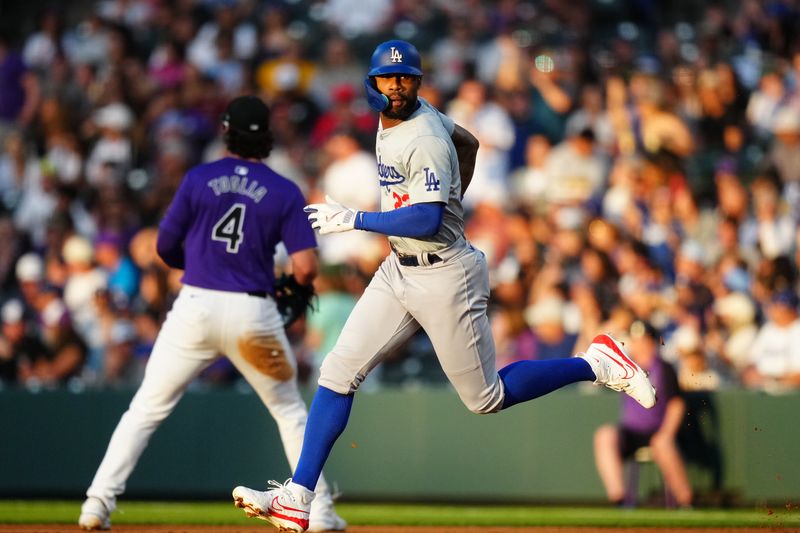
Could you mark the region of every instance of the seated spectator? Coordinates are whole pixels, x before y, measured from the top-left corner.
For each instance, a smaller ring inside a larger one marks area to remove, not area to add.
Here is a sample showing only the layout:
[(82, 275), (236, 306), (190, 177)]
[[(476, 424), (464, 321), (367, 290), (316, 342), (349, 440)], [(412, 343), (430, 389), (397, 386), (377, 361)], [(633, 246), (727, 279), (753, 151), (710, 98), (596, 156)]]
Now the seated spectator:
[[(341, 84), (332, 87), (330, 97), (332, 101), (330, 107), (321, 114), (315, 123), (309, 139), (311, 147), (322, 147), (338, 132), (351, 129), (350, 134), (367, 140), (373, 136), (377, 125), (374, 113), (363, 105), (357, 98), (356, 88), (349, 84)], [(368, 153), (371, 163), (374, 167), (374, 155)]]
[(676, 351), (678, 367), (678, 381), (681, 389), (685, 391), (694, 391), (715, 390), (719, 388), (721, 379), (719, 375), (710, 365), (703, 346), (700, 333), (694, 326), (683, 325), (674, 332), (671, 338), (671, 344)]
[(92, 368), (99, 368), (103, 357), (104, 344), (102, 338), (98, 312), (94, 301), (97, 291), (106, 289), (108, 284), (107, 273), (94, 265), (94, 251), (89, 241), (83, 237), (74, 234), (65, 241), (62, 251), (62, 255), (67, 266), (68, 274), (67, 280), (64, 286), (64, 302), (67, 307), (76, 330), (89, 347), (89, 360), (88, 365)]
[(793, 213), (797, 218), (798, 212), (798, 201), (800, 201), (800, 110), (788, 106), (781, 109), (776, 115), (773, 127), (774, 139), (767, 158), (769, 164), (773, 166), (783, 186), (783, 199), (793, 208)]
[(548, 296), (540, 299), (525, 311), (525, 318), (533, 330), (535, 346), (533, 359), (541, 360), (568, 357), (573, 355), (577, 338), (577, 334), (566, 331), (565, 326), (565, 301), (557, 296)]
[(44, 286), (44, 261), (36, 252), (30, 252), (21, 256), (17, 261), (15, 267), (15, 276), (27, 311), (32, 312), (36, 302), (42, 293)]
[(635, 321), (630, 328), (630, 338), (625, 347), (643, 369), (649, 373), (649, 377), (658, 392), (658, 402), (652, 409), (646, 410), (626, 395), (622, 400), (621, 418), (618, 425), (603, 425), (595, 432), (594, 449), (597, 469), (605, 488), (608, 500), (616, 504), (622, 504), (625, 495), (624, 466), (623, 461), (633, 456), (637, 449), (648, 446), (668, 488), (679, 506), (689, 506), (692, 502), (692, 488), (688, 479), (683, 459), (677, 445), (677, 435), (686, 413), (685, 403), (681, 396), (676, 374), (672, 367), (661, 358), (658, 341), (659, 333), (647, 322)]
[(749, 353), (749, 366), (742, 372), (742, 381), (746, 387), (762, 389), (800, 388), (800, 342), (800, 318), (798, 318), (798, 296), (794, 291), (787, 289), (778, 292), (774, 295), (766, 310), (767, 320), (760, 328)]
[(134, 117), (132, 112), (126, 105), (119, 103), (113, 103), (97, 110), (94, 116), (94, 122), (99, 131), (99, 137), (92, 148), (86, 161), (86, 176), (89, 183), (94, 186), (119, 183), (123, 180), (132, 162), (133, 153), (132, 142), (129, 136), (129, 131), (134, 124)]
[(39, 339), (28, 330), (24, 317), (24, 308), (21, 302), (17, 300), (10, 300), (2, 306), (0, 313), (2, 320), (2, 331), (0, 331), (0, 385), (13, 385), (17, 383), (19, 374), (19, 368), (21, 361), (27, 361), (37, 359), (45, 353), (46, 349)]
[[(355, 99), (356, 89), (360, 89), (360, 82), (366, 74), (366, 66), (352, 54), (350, 41), (339, 35), (328, 36), (322, 48), (322, 56), (315, 70), (313, 79), (309, 89), (310, 95), (321, 109), (328, 109), (346, 104), (350, 107), (352, 103), (355, 112), (360, 105), (360, 114), (369, 120), (372, 127), (370, 133), (374, 133), (375, 123), (375, 115), (366, 109), (363, 100)], [(352, 96), (348, 97), (346, 86), (352, 91)]]
[(134, 386), (140, 384), (144, 371), (144, 361), (134, 359), (138, 340), (137, 331), (133, 321), (118, 317), (111, 325), (107, 342), (104, 361), (104, 384), (114, 386)]
[(52, 290), (44, 289), (33, 303), (40, 329), (40, 340), (45, 350), (32, 352), (29, 358), (20, 359), (19, 372), (20, 382), (31, 388), (37, 388), (43, 386), (52, 387), (66, 383), (70, 378), (78, 376), (83, 366), (86, 356), (86, 347), (71, 325), (66, 307), (59, 297)]
[(537, 345), (536, 338), (526, 322), (523, 311), (513, 308), (500, 308), (493, 316), (491, 322), (492, 332), (496, 348), (496, 368), (500, 369), (516, 361), (535, 358)]
[(464, 209), (471, 210), (480, 202), (492, 203), (501, 207), (508, 203), (509, 191), (508, 177), (509, 163), (509, 152), (514, 143), (514, 127), (508, 112), (491, 98), (490, 93), (484, 84), (476, 80), (468, 80), (462, 83), (456, 96), (446, 107), (447, 114), (458, 124), (469, 130), (481, 143), (477, 154), (472, 182), (463, 199)]
[(98, 235), (95, 241), (95, 255), (98, 265), (108, 273), (108, 287), (115, 298), (121, 298), (130, 303), (138, 291), (139, 273), (135, 265), (124, 252), (122, 239), (111, 232), (106, 232)]
[(546, 196), (549, 201), (560, 204), (577, 205), (584, 205), (594, 196), (600, 193), (607, 169), (604, 159), (596, 148), (594, 131), (587, 128), (572, 136), (555, 146), (549, 154), (545, 167), (547, 183)]
[(22, 233), (18, 231), (9, 215), (0, 211), (0, 240), (3, 244), (0, 248), (0, 301), (4, 302), (13, 296), (18, 296), (18, 289), (15, 274), (15, 268), (17, 259), (26, 248), (27, 243)]
[(525, 166), (517, 169), (510, 175), (510, 182), (513, 193), (512, 197), (516, 203), (524, 207), (532, 213), (544, 210), (549, 180), (546, 165), (551, 148), (550, 141), (543, 135), (536, 134), (529, 137), (526, 143), (525, 152)]
[(741, 374), (749, 365), (749, 355), (759, 329), (755, 322), (756, 314), (756, 307), (749, 296), (740, 292), (733, 292), (716, 300), (714, 306), (715, 314), (720, 318), (723, 328), (721, 344), (717, 349), (720, 359), (729, 366), (731, 374), (735, 376), (737, 382)]
[(764, 257), (771, 259), (790, 253), (792, 248), (796, 223), (788, 213), (784, 212), (777, 177), (770, 175), (764, 175), (756, 178), (751, 187), (753, 209), (755, 216), (755, 231), (757, 235), (758, 248)]

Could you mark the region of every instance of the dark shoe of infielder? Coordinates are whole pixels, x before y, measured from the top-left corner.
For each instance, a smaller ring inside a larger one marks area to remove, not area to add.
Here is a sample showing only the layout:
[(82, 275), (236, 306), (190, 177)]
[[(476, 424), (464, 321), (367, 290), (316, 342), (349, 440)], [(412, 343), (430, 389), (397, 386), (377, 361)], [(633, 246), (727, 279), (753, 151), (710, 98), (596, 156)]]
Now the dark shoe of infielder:
[(595, 337), (585, 354), (577, 355), (588, 362), (596, 376), (595, 384), (602, 385), (616, 391), (623, 391), (644, 407), (650, 409), (656, 404), (656, 392), (646, 374), (627, 354), (619, 343), (610, 334), (600, 334)]
[(110, 514), (104, 503), (99, 498), (89, 497), (82, 505), (78, 524), (80, 528), (86, 531), (105, 530), (111, 530), (111, 525), (109, 515)]
[(268, 521), (281, 531), (303, 533), (309, 528), (309, 517), (311, 504), (316, 494), (293, 482), (289, 479), (283, 484), (273, 481), (269, 481), (269, 485), (274, 488), (267, 491), (258, 491), (241, 486), (237, 486), (232, 493), (235, 506), (243, 509), (248, 517), (253, 517)]

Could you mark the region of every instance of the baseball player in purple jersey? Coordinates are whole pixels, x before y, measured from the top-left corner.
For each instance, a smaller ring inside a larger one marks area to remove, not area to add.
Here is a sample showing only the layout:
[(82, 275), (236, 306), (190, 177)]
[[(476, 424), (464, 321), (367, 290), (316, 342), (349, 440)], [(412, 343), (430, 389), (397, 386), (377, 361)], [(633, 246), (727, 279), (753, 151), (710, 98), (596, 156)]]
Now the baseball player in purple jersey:
[(369, 102), (381, 115), (376, 141), (377, 175), (382, 197), (381, 212), (360, 212), (332, 201), (306, 206), (310, 222), (322, 234), (354, 230), (373, 231), (387, 235), (392, 249), (350, 315), (336, 343), (321, 366), (318, 391), (312, 402), (301, 457), (291, 481), (264, 492), (240, 486), (233, 490), (234, 503), (249, 514), (268, 520), (283, 531), (306, 531), (319, 476), (335, 442), (345, 428), (356, 390), (373, 368), (421, 326), (429, 336), (443, 370), (468, 409), (479, 414), (494, 413), (578, 381), (591, 381), (628, 394), (648, 409), (655, 404), (655, 391), (644, 373), (608, 334), (597, 335), (585, 353), (563, 359), (515, 362), (496, 372), (494, 345), (486, 312), (489, 295), (488, 270), (484, 254), (464, 240), (462, 197), (471, 175), (460, 175), (466, 161), (473, 160), (478, 147), (465, 132), (417, 96), (422, 77), (420, 55), (408, 42), (395, 40), (380, 44), (373, 54), (365, 85)]
[[(297, 186), (262, 163), (272, 148), (268, 108), (258, 97), (246, 96), (231, 100), (223, 120), (228, 157), (189, 169), (160, 225), (157, 246), (158, 253), (170, 267), (184, 269), (183, 286), (158, 335), (140, 387), (113, 434), (81, 510), (79, 525), (86, 530), (110, 529), (110, 515), (152, 433), (172, 411), (192, 380), (221, 354), (225, 354), (256, 391), (278, 425), (287, 458), (293, 469), (299, 459), (307, 413), (296, 382), (296, 366), (275, 301), (270, 297), (274, 280), (274, 254), (277, 243), (283, 242), (289, 254), (294, 275), (300, 284), (310, 284), (318, 272), (315, 237), (303, 211), (305, 199)], [(346, 523), (335, 513), (327, 484), (320, 482), (311, 512), (310, 529), (318, 531), (345, 529)]]

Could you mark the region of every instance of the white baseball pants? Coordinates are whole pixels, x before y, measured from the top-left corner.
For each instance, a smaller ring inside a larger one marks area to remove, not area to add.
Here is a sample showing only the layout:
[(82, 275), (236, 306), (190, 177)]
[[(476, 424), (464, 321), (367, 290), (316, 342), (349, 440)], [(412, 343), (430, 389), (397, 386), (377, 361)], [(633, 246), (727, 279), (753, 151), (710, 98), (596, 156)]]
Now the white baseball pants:
[[(186, 285), (182, 288), (161, 329), (146, 367), (144, 378), (128, 409), (122, 416), (111, 438), (106, 453), (86, 494), (101, 499), (110, 511), (116, 508), (116, 497), (124, 492), (127, 480), (157, 427), (173, 410), (192, 380), (221, 354), (225, 354), (255, 390), (277, 423), (286, 456), (293, 472), (299, 458), (307, 416), (307, 408), (299, 393), (296, 378), (285, 381), (278, 381), (260, 372), (240, 356), (237, 341), (245, 335), (256, 333), (272, 335), (279, 339), (296, 374), (296, 363), (284, 331), (274, 300), (240, 293), (204, 289)], [(316, 492), (321, 503), (330, 498), (328, 486), (321, 476)]]
[(319, 384), (341, 394), (348, 394), (355, 391), (373, 368), (407, 340), (421, 326), (429, 336), (443, 370), (468, 409), (477, 413), (491, 413), (501, 409), (505, 390), (495, 368), (495, 348), (487, 313), (489, 293), (488, 269), (484, 254), (461, 239), (449, 247), (436, 253), (443, 261), (432, 264), (417, 266), (401, 266), (394, 252), (386, 258), (352, 311), (335, 345), (321, 365)]

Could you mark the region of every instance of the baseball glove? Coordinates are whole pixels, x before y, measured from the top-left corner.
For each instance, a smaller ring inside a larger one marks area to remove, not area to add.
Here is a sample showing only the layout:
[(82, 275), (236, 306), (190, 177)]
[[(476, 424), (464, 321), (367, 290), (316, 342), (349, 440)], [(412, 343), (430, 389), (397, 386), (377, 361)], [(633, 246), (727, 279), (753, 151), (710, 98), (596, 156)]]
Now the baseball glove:
[(278, 309), (283, 319), (284, 327), (288, 327), (299, 318), (305, 314), (308, 309), (313, 309), (314, 305), (314, 300), (316, 295), (312, 284), (306, 285), (301, 285), (294, 276), (284, 273), (274, 282), (274, 293)]

